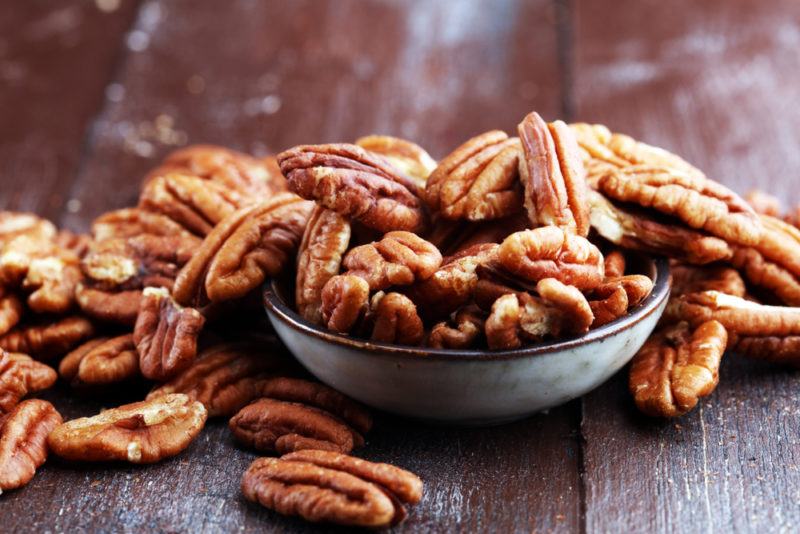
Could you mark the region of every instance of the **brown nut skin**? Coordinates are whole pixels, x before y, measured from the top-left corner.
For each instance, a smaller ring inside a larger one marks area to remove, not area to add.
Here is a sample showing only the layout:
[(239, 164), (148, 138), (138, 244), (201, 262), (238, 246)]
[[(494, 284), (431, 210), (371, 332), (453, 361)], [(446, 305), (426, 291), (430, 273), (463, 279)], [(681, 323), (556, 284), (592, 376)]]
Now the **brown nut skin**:
[(357, 139), (355, 144), (372, 153), (381, 156), (396, 168), (415, 181), (420, 188), (424, 188), (428, 177), (437, 165), (435, 161), (422, 147), (410, 141), (395, 137), (383, 135), (371, 135)]
[(57, 379), (57, 375), (51, 367), (36, 361), (24, 354), (9, 352), (0, 349), (0, 416), (11, 411), (19, 402), (26, 395), (47, 389), (53, 386)]
[(62, 423), (62, 417), (49, 402), (37, 399), (30, 399), (19, 404), (7, 415), (0, 417), (0, 493), (26, 485), (33, 477), (37, 468), (45, 462), (47, 455), (47, 436), (58, 425)]
[(502, 268), (511, 273), (528, 281), (535, 282), (545, 278), (553, 278), (582, 290), (592, 289), (604, 280), (604, 267), (603, 256), (597, 247), (584, 238), (553, 226), (548, 226), (514, 233), (507, 237), (497, 251), (497, 259)]
[(615, 249), (604, 255), (604, 268), (606, 279), (617, 277), (621, 277), (625, 274), (626, 264), (626, 260), (624, 254), (621, 250)]
[(651, 337), (633, 358), (629, 376), (629, 388), (640, 411), (654, 417), (676, 417), (686, 413), (695, 407), (699, 399), (712, 393), (718, 382), (719, 365), (726, 347), (728, 337), (725, 327), (717, 321), (707, 321), (693, 329), (685, 322), (666, 327)]
[(490, 131), (467, 141), (442, 160), (427, 181), (425, 195), (429, 207), (448, 219), (487, 220), (505, 217), (521, 210), (522, 198), (520, 189), (518, 165), (520, 154), (519, 139), (510, 139), (504, 132)]
[(0, 336), (8, 332), (19, 323), (24, 312), (24, 305), (22, 301), (16, 294), (9, 292), (5, 292), (0, 288)]
[(262, 451), (284, 453), (298, 450), (309, 449), (329, 450), (346, 453), (350, 452), (354, 447), (363, 445), (363, 438), (355, 431), (326, 411), (299, 403), (262, 398), (244, 407), (229, 421), (229, 426), (235, 437), (246, 446)]
[(458, 349), (467, 349), (476, 347), (483, 333), (486, 315), (481, 309), (474, 305), (469, 305), (458, 310), (455, 314), (452, 326), (446, 322), (437, 323), (432, 329), (425, 345), (435, 348)]
[(517, 126), (522, 148), (522, 156), (519, 163), (520, 176), (525, 190), (525, 204), (530, 221), (535, 225), (553, 225), (581, 236), (586, 237), (589, 231), (589, 213), (587, 199), (587, 188), (584, 169), (576, 139), (573, 133), (564, 122), (558, 121), (548, 124), (536, 112), (532, 112)]
[(374, 305), (372, 312), (374, 323), (371, 336), (372, 341), (406, 345), (419, 345), (424, 336), (424, 327), (414, 304), (407, 296), (394, 292), (390, 292), (380, 297)]
[(357, 220), (367, 226), (382, 232), (397, 230), (421, 232), (426, 224), (426, 217), (418, 193), (418, 187), (411, 178), (405, 176), (386, 161), (355, 145), (346, 144), (299, 145), (278, 155), (280, 167), (289, 184), (289, 189), (304, 198), (316, 201), (325, 207), (336, 211), (345, 217)]
[(349, 222), (335, 211), (317, 206), (311, 214), (299, 248), (297, 264), (295, 303), (299, 314), (314, 324), (322, 323), (322, 290), (328, 280), (339, 273), (343, 256), (349, 246), (351, 234), (351, 227)]
[(139, 366), (144, 377), (155, 380), (168, 380), (188, 367), (197, 356), (197, 341), (206, 319), (195, 309), (182, 307), (175, 302), (165, 288), (145, 288), (133, 335), (133, 340), (139, 355)]
[(165, 215), (148, 211), (138, 208), (125, 208), (103, 213), (93, 221), (91, 227), (91, 234), (95, 241), (100, 242), (112, 239), (135, 237), (144, 234), (163, 236), (177, 236), (185, 240), (192, 241), (194, 247), (198, 246), (201, 240), (181, 225)]
[(322, 292), (322, 314), (323, 324), (330, 330), (341, 333), (350, 333), (367, 310), (369, 299), (369, 285), (362, 277), (351, 275), (338, 275), (331, 278), (325, 285)]
[(48, 445), (54, 454), (71, 461), (124, 461), (144, 464), (157, 462), (165, 458), (176, 455), (185, 449), (203, 428), (207, 415), (203, 405), (182, 394), (171, 394), (106, 410), (95, 416), (71, 420), (56, 427), (48, 437)]
[(25, 326), (11, 331), (0, 337), (0, 349), (27, 354), (41, 360), (48, 360), (56, 358), (64, 354), (94, 334), (95, 329), (92, 323), (84, 317), (76, 316), (70, 316), (52, 323), (39, 325)]
[(672, 279), (672, 286), (671, 295), (676, 296), (691, 293), (713, 290), (739, 297), (744, 297), (746, 292), (745, 283), (738, 271), (729, 267), (719, 266), (707, 266), (703, 267), (673, 263), (670, 268)]
[(300, 241), (314, 205), (290, 193), (281, 193), (261, 204), (250, 206), (236, 212), (218, 224), (178, 275), (173, 288), (173, 295), (177, 302), (183, 305), (204, 305), (210, 302), (220, 302), (240, 298), (259, 286), (268, 277), (277, 275), (288, 263)]
[(59, 364), (59, 375), (74, 386), (106, 385), (126, 381), (139, 376), (139, 357), (133, 339), (133, 333), (110, 338), (96, 338), (83, 344), (66, 355)]
[(86, 315), (96, 320), (131, 326), (135, 325), (142, 296), (142, 290), (138, 289), (119, 291), (106, 291), (88, 287), (81, 283), (76, 287), (76, 300), (82, 312)]

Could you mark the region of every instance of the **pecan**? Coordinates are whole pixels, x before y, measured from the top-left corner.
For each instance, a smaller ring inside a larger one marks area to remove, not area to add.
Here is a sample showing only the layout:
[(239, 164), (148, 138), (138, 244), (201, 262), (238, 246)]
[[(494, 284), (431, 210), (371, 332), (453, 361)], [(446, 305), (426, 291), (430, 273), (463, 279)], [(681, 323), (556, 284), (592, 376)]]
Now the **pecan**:
[(323, 323), (331, 330), (342, 333), (349, 333), (367, 310), (369, 297), (369, 285), (363, 278), (352, 275), (338, 275), (331, 278), (323, 287), (321, 309)]
[(0, 288), (0, 335), (5, 334), (18, 324), (24, 312), (24, 305), (18, 296), (13, 293), (7, 292)]
[(506, 294), (497, 299), (492, 306), (491, 312), (485, 322), (485, 332), (489, 349), (495, 350), (514, 349), (518, 348), (523, 344), (520, 335), (520, 324), (522, 313), (522, 307), (520, 303), (520, 297), (516, 294)]
[(635, 166), (620, 170), (609, 171), (598, 178), (596, 187), (602, 193), (614, 200), (633, 203), (675, 217), (691, 228), (700, 229), (730, 242), (745, 245), (753, 245), (759, 242), (763, 227), (762, 223), (751, 207), (743, 200), (730, 190), (718, 183), (700, 176), (694, 176), (672, 169), (644, 166)]
[(784, 337), (774, 336), (759, 337), (755, 336), (736, 336), (729, 347), (732, 351), (751, 358), (773, 363), (800, 367), (800, 336), (793, 335)]
[(589, 200), (591, 205), (590, 216), (591, 225), (602, 237), (621, 247), (664, 255), (695, 264), (705, 264), (730, 258), (733, 250), (725, 240), (683, 227), (682, 225), (665, 223), (643, 213), (624, 210), (613, 204), (597, 192), (590, 191)]
[(526, 216), (522, 211), (518, 214), (500, 219), (479, 222), (457, 221), (442, 219), (437, 220), (432, 231), (425, 239), (431, 243), (439, 249), (443, 256), (452, 256), (477, 245), (500, 242), (511, 233), (528, 228), (530, 224)]
[(66, 355), (59, 365), (59, 375), (76, 386), (113, 384), (134, 378), (139, 375), (139, 357), (137, 353), (132, 334), (125, 334), (114, 338), (102, 337), (91, 340), (81, 345)]
[(773, 217), (779, 217), (782, 211), (781, 203), (778, 198), (763, 191), (759, 190), (751, 190), (743, 199), (753, 208), (756, 213)]
[(747, 280), (751, 284), (766, 290), (777, 297), (780, 301), (787, 305), (794, 306), (800, 305), (800, 280), (787, 269), (765, 259), (761, 253), (754, 248), (744, 247), (735, 247), (730, 262)]
[(398, 293), (391, 292), (384, 295), (376, 295), (372, 306), (374, 325), (372, 331), (371, 339), (374, 341), (407, 345), (418, 345), (424, 337), (424, 329), (422, 321), (417, 313), (417, 309), (413, 302), (406, 296)]
[(96, 241), (103, 241), (111, 239), (133, 237), (143, 234), (166, 236), (178, 236), (187, 241), (193, 241), (190, 246), (195, 249), (200, 243), (199, 238), (192, 234), (180, 224), (174, 221), (170, 217), (138, 208), (124, 208), (103, 214), (93, 221), (91, 228), (92, 235)]
[(614, 321), (627, 313), (628, 307), (628, 297), (623, 287), (617, 286), (607, 296), (596, 295), (589, 303), (591, 309), (594, 317), (592, 328), (596, 328)]
[(59, 231), (54, 240), (54, 242), (58, 247), (75, 255), (79, 258), (84, 256), (92, 242), (92, 237), (86, 234), (76, 234), (68, 230), (62, 230)]
[(399, 285), (410, 285), (416, 280), (426, 280), (441, 266), (442, 257), (437, 248), (425, 240), (412, 233), (404, 231), (394, 231), (388, 233), (379, 241), (353, 248), (344, 257), (343, 264), (348, 274), (358, 276), (366, 280), (373, 291)]
[(714, 320), (701, 323), (693, 329), (685, 322), (666, 327), (651, 337), (634, 357), (629, 374), (629, 387), (638, 408), (647, 415), (658, 417), (674, 417), (682, 415), (694, 408), (700, 398), (709, 395), (715, 388), (718, 382), (719, 365), (727, 344), (727, 332), (722, 324)]
[[(554, 315), (556, 319), (551, 327), (550, 333), (555, 336), (581, 334), (586, 333), (592, 324), (594, 318), (589, 304), (586, 298), (576, 287), (565, 284), (554, 278), (544, 278), (537, 283), (536, 290), (539, 296), (545, 304), (555, 309)], [(530, 331), (523, 320), (522, 326), (526, 331)]]
[(713, 290), (739, 297), (744, 297), (746, 291), (745, 284), (738, 271), (729, 267), (719, 266), (709, 266), (701, 267), (684, 264), (672, 264), (671, 268), (672, 282), (672, 292), (674, 296), (690, 293)]
[(793, 226), (777, 218), (766, 216), (760, 216), (764, 228), (759, 241), (753, 248), (763, 255), (766, 259), (786, 269), (796, 276), (800, 276), (800, 229)]
[(215, 225), (247, 203), (244, 196), (220, 184), (194, 176), (175, 173), (170, 173), (153, 178), (147, 183), (142, 191), (139, 202), (139, 208), (165, 215), (172, 219), (194, 234), (203, 236), (208, 234)]
[(9, 288), (18, 287), (24, 280), (28, 272), (31, 262), (38, 258), (44, 258), (58, 253), (58, 248), (52, 240), (23, 234), (15, 237), (7, 242), (0, 250), (0, 285)]
[(329, 144), (325, 145), (306, 145), (295, 147), (278, 155), (278, 160), (283, 174), (287, 177), (290, 189), (306, 199), (312, 199), (348, 218), (356, 219), (367, 226), (382, 232), (397, 230), (420, 231), (425, 225), (425, 216), (415, 183), (381, 158), (375, 156), (358, 146), (346, 144)]
[(138, 289), (121, 291), (107, 291), (91, 288), (79, 283), (76, 289), (75, 298), (82, 311), (88, 316), (98, 320), (131, 326), (135, 324), (142, 296), (142, 290)]
[(522, 156), (519, 163), (519, 172), (525, 191), (524, 200), (530, 221), (535, 225), (554, 225), (584, 237), (589, 233), (589, 219), (585, 173), (575, 136), (567, 125), (560, 120), (547, 124), (536, 112), (532, 112), (517, 126), (522, 148)]
[(481, 309), (473, 305), (460, 308), (456, 313), (450, 325), (447, 321), (438, 323), (432, 328), (427, 341), (427, 345), (434, 348), (467, 349), (475, 347), (483, 332), (486, 315)]
[(626, 275), (608, 278), (604, 282), (592, 290), (589, 303), (594, 315), (593, 327), (597, 327), (610, 322), (626, 314), (629, 309), (641, 303), (652, 291), (653, 283), (651, 279), (642, 275)]
[(246, 498), (284, 515), (296, 515), (312, 522), (327, 522), (351, 526), (374, 527), (386, 527), (399, 523), (407, 515), (402, 503), (415, 504), (421, 500), (423, 486), (422, 481), (414, 474), (388, 464), (374, 463), (333, 452), (315, 450), (294, 452), (279, 458), (260, 458), (254, 461), (243, 476), (241, 488)]
[(604, 271), (607, 279), (611, 278), (620, 277), (625, 274), (626, 262), (624, 254), (621, 250), (616, 249), (604, 255)]
[(216, 226), (177, 277), (173, 290), (176, 301), (184, 305), (226, 301), (242, 297), (257, 287), (268, 277), (277, 275), (288, 262), (290, 256), (298, 246), (313, 205), (290, 193), (280, 193), (262, 204), (250, 206), (236, 212)]
[(312, 213), (305, 230), (299, 249), (297, 265), (295, 302), (298, 312), (306, 319), (316, 324), (321, 323), (322, 319), (321, 305), (322, 301), (322, 289), (328, 280), (339, 273), (343, 255), (346, 251), (350, 242), (351, 230), (349, 222), (335, 211), (317, 206)]
[(23, 397), (30, 393), (34, 393), (51, 387), (56, 382), (57, 376), (54, 370), (47, 365), (34, 361), (28, 355), (0, 350), (0, 416), (12, 410)]
[(197, 354), (197, 340), (205, 321), (204, 317), (195, 309), (182, 307), (176, 303), (165, 288), (146, 288), (143, 293), (139, 312), (133, 334), (133, 340), (139, 355), (139, 364), (142, 374), (147, 378), (163, 381), (173, 377), (191, 365)]
[(133, 463), (154, 463), (177, 454), (185, 449), (203, 428), (207, 415), (203, 405), (182, 394), (171, 394), (152, 399), (133, 403), (106, 410), (97, 415), (68, 421), (56, 427), (47, 438), (50, 450), (59, 456), (72, 461), (127, 461)]
[(94, 327), (90, 321), (80, 316), (70, 316), (52, 323), (44, 324), (27, 325), (13, 330), (0, 337), (0, 348), (12, 352), (18, 352), (29, 354), (38, 359), (52, 359), (64, 354), (94, 334)]
[(0, 211), (0, 249), (2, 249), (7, 243), (15, 238), (23, 235), (38, 241), (49, 241), (55, 238), (57, 232), (56, 228), (52, 223), (33, 214), (20, 212)]
[(37, 399), (31, 399), (21, 403), (4, 417), (0, 417), (0, 492), (21, 487), (28, 483), (33, 477), (37, 468), (43, 464), (47, 456), (47, 436), (62, 420), (61, 416), (49, 402)]
[(531, 230), (517, 232), (507, 237), (500, 246), (497, 252), (498, 263), (507, 271), (528, 281), (535, 282), (545, 278), (554, 278), (566, 284), (582, 289), (590, 289), (600, 284), (604, 277), (604, 264), (602, 255), (597, 247), (584, 238), (554, 226), (547, 226)]
[(425, 187), (426, 181), (431, 173), (435, 169), (437, 164), (423, 148), (412, 142), (404, 139), (382, 135), (371, 135), (357, 139), (355, 144), (368, 151), (381, 156), (407, 176), (415, 180), (419, 187)]
[(426, 184), (426, 201), (431, 208), (449, 219), (485, 220), (503, 217), (519, 211), (522, 206), (522, 197), (519, 185), (519, 170), (520, 144), (517, 138), (509, 139), (505, 132), (491, 131), (471, 139), (457, 148), (441, 162), (431, 174)]
[(26, 276), (22, 282), (21, 286), (23, 290), (32, 292), (28, 295), (27, 301), (28, 307), (36, 313), (66, 313), (75, 305), (75, 290), (82, 277), (80, 265), (78, 256), (71, 252), (61, 249), (57, 255), (33, 259), (28, 268)]

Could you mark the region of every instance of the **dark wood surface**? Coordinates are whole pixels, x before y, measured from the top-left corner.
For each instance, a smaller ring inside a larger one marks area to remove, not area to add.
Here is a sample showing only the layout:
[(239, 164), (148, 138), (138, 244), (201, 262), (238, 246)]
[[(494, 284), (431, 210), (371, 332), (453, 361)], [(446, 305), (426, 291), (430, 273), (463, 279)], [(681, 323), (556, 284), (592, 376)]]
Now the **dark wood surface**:
[[(96, 214), (135, 202), (141, 175), (171, 149), (187, 143), (212, 142), (263, 155), (302, 142), (346, 141), (370, 133), (387, 133), (413, 138), (438, 158), (471, 135), (494, 127), (509, 131), (532, 108), (549, 118), (596, 121), (681, 153), (717, 179), (743, 192), (758, 185), (777, 193), (788, 203), (800, 200), (800, 53), (800, 6), (797, 2), (584, 0), (407, 2), (367, 0), (255, 1), (149, 1), (19, 0), (0, 3), (0, 208), (35, 210), (75, 230), (84, 230)], [(750, 362), (728, 355), (718, 390), (687, 417), (667, 423), (638, 416), (627, 392), (624, 372), (585, 398), (518, 423), (483, 429), (436, 428), (381, 414), (360, 456), (409, 468), (425, 478), (426, 496), (397, 531), (593, 532), (622, 531), (795, 531), (800, 523), (800, 374)], [(72, 466), (52, 458), (26, 488), (0, 496), (0, 530), (9, 532), (78, 531), (226, 532), (231, 531), (311, 531), (315, 528), (246, 503), (238, 494), (240, 475), (255, 455), (235, 446), (223, 422), (213, 422), (185, 453), (153, 467)], [(127, 391), (115, 397), (75, 398), (61, 385), (46, 394), (68, 418), (87, 415), (138, 395)]]

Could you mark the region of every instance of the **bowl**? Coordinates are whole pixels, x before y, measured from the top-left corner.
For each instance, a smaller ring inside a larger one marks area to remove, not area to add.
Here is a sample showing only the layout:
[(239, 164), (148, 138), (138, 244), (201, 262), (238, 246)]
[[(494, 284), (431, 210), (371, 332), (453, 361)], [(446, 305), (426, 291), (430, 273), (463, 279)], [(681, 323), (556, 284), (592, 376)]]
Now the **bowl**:
[(321, 381), (369, 406), (399, 415), (443, 423), (466, 425), (496, 424), (522, 418), (581, 396), (602, 384), (630, 360), (650, 335), (666, 306), (670, 290), (669, 265), (667, 259), (640, 257), (638, 272), (649, 276), (655, 281), (652, 293), (627, 315), (577, 338), (532, 345), (518, 349), (501, 351), (436, 349), (371, 342), (331, 332), (305, 320), (291, 308), (293, 290), (291, 283), (275, 279), (264, 285), (263, 298), (267, 314), (279, 337), (302, 365)]

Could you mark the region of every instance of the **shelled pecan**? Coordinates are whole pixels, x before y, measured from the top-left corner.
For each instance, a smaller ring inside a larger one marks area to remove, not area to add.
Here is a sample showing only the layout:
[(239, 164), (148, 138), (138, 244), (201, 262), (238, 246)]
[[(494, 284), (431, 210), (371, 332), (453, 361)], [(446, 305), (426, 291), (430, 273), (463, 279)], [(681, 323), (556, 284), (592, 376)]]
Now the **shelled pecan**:
[(738, 297), (744, 297), (746, 292), (745, 283), (738, 271), (729, 267), (719, 266), (709, 266), (701, 267), (677, 263), (673, 263), (670, 269), (672, 277), (672, 295), (674, 296), (691, 293), (714, 290)]
[(773, 217), (780, 217), (782, 210), (780, 199), (761, 190), (752, 190), (744, 196), (744, 200), (753, 208), (756, 213)]
[(8, 332), (19, 323), (24, 312), (24, 306), (22, 300), (14, 293), (0, 288), (0, 336)]
[(784, 268), (765, 259), (761, 253), (754, 248), (744, 247), (735, 247), (733, 255), (730, 260), (730, 264), (737, 269), (751, 285), (762, 289), (778, 298), (782, 303), (792, 306), (800, 305), (800, 279)]
[(418, 345), (424, 337), (424, 327), (414, 304), (407, 296), (395, 292), (391, 292), (384, 295), (376, 295), (372, 304), (372, 317), (373, 325), (371, 337), (373, 341), (406, 345)]
[(132, 334), (126, 334), (112, 338), (104, 337), (93, 339), (81, 345), (66, 355), (59, 365), (59, 375), (65, 380), (76, 386), (105, 385), (125, 381), (139, 376), (139, 357), (137, 353)]
[(61, 416), (49, 402), (37, 399), (30, 399), (19, 404), (9, 413), (0, 417), (0, 493), (26, 485), (33, 477), (37, 469), (45, 462), (47, 455), (47, 436), (62, 420)]
[(85, 318), (80, 316), (69, 316), (50, 323), (32, 324), (19, 327), (12, 330), (0, 337), (0, 349), (28, 354), (38, 359), (49, 360), (64, 354), (86, 339), (93, 335), (95, 330), (93, 324)]
[(601, 284), (591, 291), (589, 304), (594, 315), (593, 327), (601, 326), (627, 314), (629, 309), (641, 303), (652, 292), (653, 282), (649, 277), (642, 275), (626, 275), (608, 278)]
[(396, 137), (381, 135), (371, 135), (357, 139), (355, 144), (368, 151), (382, 157), (406, 175), (414, 180), (420, 188), (424, 188), (430, 174), (437, 166), (436, 162), (422, 147), (410, 141)]
[(796, 367), (800, 367), (800, 335), (792, 335), (788, 336), (735, 336), (729, 347), (735, 353), (763, 361)]
[(153, 463), (177, 454), (184, 450), (198, 434), (204, 425), (207, 413), (203, 405), (182, 394), (171, 394), (144, 401), (129, 404), (106, 410), (95, 416), (68, 421), (56, 427), (49, 435), (47, 440), (51, 451), (59, 456), (72, 461), (127, 461), (133, 463)]
[(165, 215), (136, 208), (124, 208), (105, 213), (94, 220), (91, 227), (92, 236), (96, 242), (100, 242), (112, 239), (135, 237), (144, 234), (163, 236), (177, 236), (186, 241), (190, 241), (189, 246), (196, 249), (201, 240), (177, 222)]
[(323, 323), (331, 330), (342, 333), (349, 333), (366, 311), (369, 303), (369, 284), (362, 278), (358, 276), (345, 274), (332, 277), (323, 287), (321, 309)]
[(54, 385), (57, 379), (57, 374), (51, 367), (36, 361), (24, 354), (4, 351), (0, 349), (0, 416), (11, 411), (26, 395), (49, 388)]
[(481, 309), (474, 305), (470, 305), (459, 309), (455, 314), (451, 324), (447, 322), (439, 322), (432, 328), (427, 341), (427, 345), (434, 348), (467, 349), (475, 347), (483, 334), (486, 315)]
[(604, 255), (604, 270), (606, 279), (624, 276), (626, 267), (626, 259), (624, 254), (620, 249), (615, 249)]
[(118, 291), (108, 291), (87, 287), (84, 283), (79, 283), (76, 288), (75, 298), (82, 312), (91, 318), (106, 322), (116, 323), (131, 326), (135, 324), (142, 296), (142, 289), (137, 289)]
[(0, 211), (0, 250), (9, 242), (17, 237), (24, 235), (34, 240), (51, 241), (56, 237), (57, 231), (56, 227), (50, 222), (34, 214), (22, 212)]
[(21, 284), (22, 291), (30, 292), (26, 301), (29, 308), (34, 312), (60, 314), (70, 311), (75, 306), (75, 290), (82, 277), (78, 255), (60, 248), (57, 253), (50, 256), (33, 259), (28, 267), (26, 275)]

